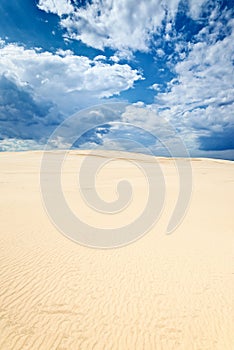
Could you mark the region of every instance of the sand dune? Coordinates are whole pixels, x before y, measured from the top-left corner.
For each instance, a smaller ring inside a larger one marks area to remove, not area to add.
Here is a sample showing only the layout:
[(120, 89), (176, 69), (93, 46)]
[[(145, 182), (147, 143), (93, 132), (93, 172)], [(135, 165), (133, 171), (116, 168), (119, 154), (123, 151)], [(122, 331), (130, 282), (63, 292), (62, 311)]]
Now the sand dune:
[[(44, 209), (40, 189), (40, 164), (43, 152), (0, 153), (0, 284), (0, 349), (9, 350), (74, 350), (98, 349), (103, 350), (149, 350), (206, 350), (230, 350), (234, 348), (233, 332), (233, 245), (234, 223), (233, 219), (234, 197), (234, 163), (228, 161), (204, 159), (195, 159), (191, 161), (193, 172), (193, 195), (185, 219), (171, 235), (166, 235), (165, 231), (178, 195), (178, 180), (172, 159), (158, 158), (165, 177), (167, 191), (164, 209), (159, 220), (145, 236), (130, 245), (115, 249), (94, 249), (79, 245), (68, 239), (55, 228)], [(83, 203), (78, 191), (77, 174), (82, 160), (87, 156), (87, 152), (72, 151), (68, 156), (63, 169), (62, 184), (68, 204), (76, 215), (98, 227), (114, 227), (127, 224), (128, 220), (139, 214), (147, 201), (144, 175), (125, 159), (130, 158), (138, 162), (148, 162), (149, 168), (152, 159), (143, 155), (100, 151), (95, 157), (117, 158), (104, 168), (96, 183), (100, 196), (109, 201), (116, 197), (115, 186), (119, 178), (128, 177), (134, 186), (135, 196), (127, 209), (114, 216), (94, 212)]]

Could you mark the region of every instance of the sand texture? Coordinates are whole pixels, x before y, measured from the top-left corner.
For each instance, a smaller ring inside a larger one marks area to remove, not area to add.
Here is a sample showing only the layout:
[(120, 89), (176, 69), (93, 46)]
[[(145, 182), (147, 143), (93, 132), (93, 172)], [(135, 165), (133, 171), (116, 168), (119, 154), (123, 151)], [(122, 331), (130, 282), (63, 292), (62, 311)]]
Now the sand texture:
[[(164, 209), (158, 221), (145, 236), (133, 243), (120, 248), (103, 250), (90, 248), (74, 243), (56, 229), (44, 209), (40, 189), (40, 166), (42, 152), (0, 153), (0, 350), (7, 350), (118, 350), (234, 350), (233, 331), (233, 286), (234, 186), (234, 162), (206, 159), (195, 159), (191, 161), (193, 172), (193, 195), (185, 219), (171, 235), (166, 235), (165, 231), (178, 195), (178, 177), (172, 159), (159, 158), (165, 178), (167, 190)], [(97, 227), (114, 227), (126, 224), (141, 212), (147, 200), (144, 176), (139, 169), (125, 160), (131, 154), (105, 152), (99, 153), (106, 159), (113, 156), (119, 158), (105, 166), (97, 178), (96, 186), (101, 197), (108, 201), (116, 199), (115, 185), (119, 178), (127, 177), (134, 185), (134, 197), (128, 208), (115, 216), (95, 212), (82, 201), (77, 184), (77, 173), (85, 152), (73, 151), (67, 158), (63, 170), (62, 183), (66, 199), (74, 213)], [(145, 161), (139, 154), (137, 162)]]

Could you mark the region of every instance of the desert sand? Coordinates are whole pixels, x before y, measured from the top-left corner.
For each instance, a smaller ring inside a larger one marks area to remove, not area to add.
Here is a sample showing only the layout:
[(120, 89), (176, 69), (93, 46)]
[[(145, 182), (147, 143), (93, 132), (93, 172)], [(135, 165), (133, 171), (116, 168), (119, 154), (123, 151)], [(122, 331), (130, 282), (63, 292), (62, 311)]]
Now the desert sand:
[[(191, 159), (193, 174), (193, 195), (184, 220), (171, 235), (164, 234), (178, 194), (178, 176), (172, 159), (158, 158), (165, 177), (167, 191), (164, 208), (158, 221), (145, 236), (129, 245), (114, 249), (94, 249), (77, 244), (63, 235), (53, 224), (44, 209), (40, 189), (40, 164), (43, 152), (0, 153), (0, 285), (0, 350), (86, 350), (90, 349), (111, 350), (156, 350), (229, 350), (234, 349), (233, 332), (233, 278), (234, 194), (234, 163), (230, 161), (203, 159)], [(103, 157), (116, 159), (105, 166), (95, 184), (101, 197), (108, 201), (116, 199), (115, 185), (119, 178), (127, 177), (133, 184), (135, 195), (128, 208), (115, 216), (96, 212), (87, 206), (78, 195), (77, 176), (82, 159), (88, 156), (86, 152), (71, 151), (64, 165), (62, 183), (67, 202), (76, 215), (98, 227), (114, 227), (123, 225), (140, 213), (147, 200), (144, 175), (135, 167), (127, 161), (133, 155), (126, 153), (118, 157), (118, 152), (102, 152)], [(139, 154), (138, 162), (144, 161), (143, 156)]]

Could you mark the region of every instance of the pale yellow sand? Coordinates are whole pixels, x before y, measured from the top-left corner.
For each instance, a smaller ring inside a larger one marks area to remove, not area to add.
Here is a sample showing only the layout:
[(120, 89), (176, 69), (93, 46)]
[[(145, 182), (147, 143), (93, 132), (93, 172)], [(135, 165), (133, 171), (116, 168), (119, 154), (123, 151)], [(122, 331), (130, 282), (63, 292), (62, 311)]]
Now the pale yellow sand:
[[(0, 286), (0, 350), (31, 350), (35, 349), (50, 350), (86, 350), (91, 349), (112, 350), (116, 349), (197, 350), (234, 349), (232, 334), (233, 308), (233, 284), (234, 270), (232, 266), (234, 223), (234, 166), (233, 162), (196, 159), (192, 161), (194, 190), (189, 210), (183, 222), (171, 236), (164, 234), (177, 197), (178, 183), (172, 160), (161, 158), (161, 162), (166, 179), (167, 191), (165, 207), (161, 218), (151, 231), (138, 241), (125, 247), (111, 250), (97, 250), (81, 246), (69, 240), (55, 229), (43, 208), (40, 192), (39, 175), (41, 152), (0, 153)], [(132, 202), (132, 209), (125, 214), (120, 212), (121, 220), (106, 217), (105, 224), (109, 227), (127, 222), (128, 216), (139, 215), (139, 206), (144, 204), (144, 177), (139, 171), (132, 168), (123, 160), (118, 160), (107, 169), (97, 181), (97, 186), (104, 199), (111, 200), (115, 195), (112, 182), (125, 174), (133, 181), (138, 198)], [(104, 226), (102, 219), (85, 207), (77, 197), (75, 182), (77, 167), (84, 156), (72, 152), (64, 167), (63, 186), (67, 199), (73, 210), (95, 225)], [(116, 153), (101, 152), (107, 157)]]

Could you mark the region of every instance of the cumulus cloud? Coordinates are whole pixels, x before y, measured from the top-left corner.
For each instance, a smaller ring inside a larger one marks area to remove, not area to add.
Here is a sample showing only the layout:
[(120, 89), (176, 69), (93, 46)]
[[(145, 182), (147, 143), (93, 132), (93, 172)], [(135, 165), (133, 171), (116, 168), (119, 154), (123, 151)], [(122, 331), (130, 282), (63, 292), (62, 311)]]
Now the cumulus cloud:
[(234, 49), (233, 45), (234, 39), (234, 21), (230, 11), (224, 11), (214, 24), (211, 19), (215, 16), (215, 9), (210, 17), (210, 21), (208, 25), (200, 30), (194, 39), (195, 43), (190, 43), (189, 54), (185, 59), (175, 64), (174, 69), (175, 77), (169, 82), (167, 92), (157, 94), (155, 108), (161, 110), (161, 114), (168, 117), (178, 129), (186, 134), (191, 143), (191, 134), (196, 136), (197, 146), (204, 150), (222, 150), (233, 147), (233, 143), (226, 140), (230, 137), (230, 130), (233, 130), (234, 120), (233, 110), (234, 104), (234, 83), (232, 74), (233, 70)]
[(145, 106), (140, 103), (133, 105), (127, 105), (123, 103), (113, 103), (96, 106), (82, 111), (75, 116), (64, 121), (57, 131), (49, 145), (51, 147), (58, 144), (58, 139), (63, 149), (65, 144), (68, 148), (72, 147), (84, 149), (92, 149), (96, 148), (122, 150), (161, 155), (174, 155), (186, 156), (183, 146), (180, 139), (171, 125), (148, 106)]
[(146, 130), (130, 124), (125, 124), (121, 123), (109, 123), (108, 125), (104, 125), (103, 130), (100, 132), (99, 128), (92, 130), (89, 135), (85, 135), (85, 136), (77, 146), (84, 149), (93, 149), (95, 148), (107, 150), (117, 150), (138, 152), (148, 154), (155, 154), (156, 145), (156, 141), (155, 137)]
[[(225, 9), (221, 12), (214, 6), (210, 14), (206, 19), (206, 25), (189, 41), (178, 41), (174, 49), (179, 55), (179, 60), (175, 63), (172, 56), (168, 57), (170, 66), (174, 73), (174, 78), (168, 83), (166, 91), (162, 93), (160, 85), (155, 83), (149, 87), (157, 92), (154, 105), (140, 109), (133, 106), (127, 108), (120, 118), (121, 121), (139, 125), (143, 128), (150, 131), (160, 139), (167, 142), (175, 150), (176, 142), (170, 125), (173, 126), (185, 143), (192, 155), (197, 156), (225, 157), (233, 159), (234, 155), (233, 133), (234, 129), (234, 84), (232, 75), (233, 71), (234, 49), (233, 45), (234, 39), (234, 22), (231, 10)], [(108, 143), (113, 135), (113, 126), (102, 139), (102, 145), (108, 148)], [(158, 154), (164, 154), (156, 141), (151, 147)], [(194, 18), (198, 18), (199, 14), (195, 7), (191, 5), (190, 10)], [(167, 25), (166, 32), (174, 35), (172, 26)], [(121, 148), (121, 142), (116, 141), (111, 144)], [(139, 134), (131, 132), (132, 138), (138, 139)], [(125, 141), (122, 146), (130, 150), (130, 145)], [(163, 52), (156, 53), (163, 57)], [(199, 6), (203, 6), (201, 1)]]
[[(27, 49), (16, 44), (7, 44), (0, 40), (0, 117), (3, 125), (0, 136), (2, 147), (15, 147), (29, 145), (36, 147), (32, 142), (31, 137), (39, 144), (42, 140), (39, 135), (46, 135), (65, 117), (83, 108), (103, 101), (133, 87), (135, 82), (143, 79), (141, 72), (131, 68), (141, 64), (137, 57), (147, 56), (139, 54), (134, 58), (135, 51), (148, 52), (149, 62), (154, 61), (156, 79), (142, 84), (143, 93), (137, 97), (143, 100), (147, 92), (155, 95), (155, 103), (150, 107), (139, 101), (135, 106), (130, 106), (123, 112), (115, 114), (111, 111), (103, 114), (104, 127), (88, 134), (92, 146), (98, 144), (107, 147), (113, 136), (123, 135), (148, 142), (141, 132), (129, 128), (121, 129), (111, 124), (115, 120), (137, 125), (156, 134), (160, 138), (176, 148), (170, 124), (177, 130), (189, 149), (194, 155), (207, 154), (230, 154), (233, 144), (234, 118), (233, 114), (234, 96), (233, 72), (234, 52), (234, 29), (233, 10), (222, 2), (214, 2), (207, 0), (191, 0), (187, 2), (178, 0), (162, 1), (156, 0), (95, 0), (91, 1), (53, 0), (38, 0), (38, 6), (41, 10), (59, 15), (64, 32), (64, 40), (76, 39), (91, 47), (103, 50), (106, 48), (111, 57), (99, 54), (93, 58), (75, 55), (73, 51), (59, 49), (55, 54), (37, 49)], [(94, 124), (97, 116), (93, 112), (80, 119), (88, 128)], [(129, 141), (116, 141), (111, 145), (123, 146), (128, 150), (130, 146)], [(150, 146), (159, 151), (158, 142), (151, 142)], [(65, 140), (59, 138), (56, 145), (64, 145)], [(167, 77), (161, 80), (159, 72), (163, 71)], [(128, 64), (119, 64), (127, 59)], [(83, 137), (83, 144), (88, 144)], [(17, 143), (17, 137), (22, 141)]]
[(39, 0), (38, 7), (40, 9), (46, 12), (50, 12), (56, 14), (57, 14), (60, 16), (71, 13), (73, 11), (73, 7), (70, 0)]
[(28, 50), (21, 46), (13, 44), (3, 45), (0, 51), (1, 56), (0, 69), (0, 74), (4, 73), (8, 76), (14, 76), (14, 79), (20, 84), (28, 84), (35, 89), (37, 93), (50, 99), (58, 105), (61, 111), (70, 113), (69, 104), (80, 107), (84, 100), (96, 100), (117, 95), (122, 91), (133, 87), (134, 82), (142, 78), (139, 72), (133, 69), (127, 64), (122, 65), (116, 63), (112, 64), (106, 63), (101, 60), (92, 60), (87, 57), (74, 55), (70, 50), (65, 51), (59, 50), (56, 55), (49, 52), (38, 52), (33, 49)]
[(102, 60), (100, 61), (104, 60), (105, 61), (106, 60), (106, 56), (102, 55), (99, 55), (95, 57), (94, 60), (95, 61), (97, 61)]
[[(61, 5), (58, 5), (59, 1), (40, 0), (39, 7), (49, 12), (56, 13), (61, 17), (61, 26), (66, 29), (69, 38), (80, 40), (87, 45), (102, 50), (107, 46), (119, 52), (125, 51), (125, 56), (129, 57), (131, 51), (148, 51), (153, 34), (157, 33), (162, 24), (163, 20), (167, 19), (167, 21), (174, 20), (177, 13), (180, 0), (161, 1), (162, 0), (141, 0), (137, 1), (133, 0), (95, 0), (91, 2), (86, 1), (86, 6), (73, 5), (73, 11), (61, 11)], [(206, 0), (191, 1), (188, 4), (189, 10), (188, 14), (192, 17), (196, 18), (198, 17), (202, 7)], [(67, 6), (70, 8), (70, 2), (66, 1)]]
[(44, 137), (51, 131), (51, 128), (60, 123), (62, 119), (80, 109), (96, 103), (100, 103), (101, 99), (117, 95), (122, 91), (133, 87), (134, 82), (142, 78), (138, 72), (126, 64), (122, 65), (116, 63), (112, 64), (106, 63), (102, 60), (96, 59), (92, 60), (87, 57), (74, 55), (72, 51), (68, 50), (66, 51), (60, 50), (55, 54), (34, 49), (27, 49), (16, 44), (6, 44), (2, 41), (0, 49), (1, 60), (0, 63), (0, 116), (2, 125), (0, 137), (27, 139), (33, 138), (37, 140)]
[(52, 131), (53, 125), (59, 123), (60, 117), (59, 113), (55, 113), (52, 103), (43, 99), (38, 98), (27, 85), (23, 86), (17, 85), (17, 83), (3, 75), (0, 78), (0, 118), (1, 124), (0, 135), (0, 139), (11, 138), (19, 138), (23, 140), (32, 139), (32, 138), (37, 141), (44, 138)]
[(44, 146), (42, 143), (38, 143), (37, 141), (29, 139), (23, 140), (16, 138), (5, 138), (7, 139), (0, 140), (0, 150), (1, 152), (8, 151), (13, 152), (31, 150), (40, 150), (44, 148)]

